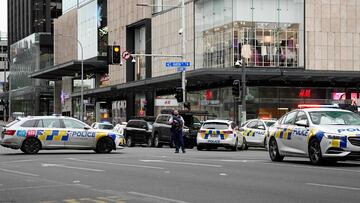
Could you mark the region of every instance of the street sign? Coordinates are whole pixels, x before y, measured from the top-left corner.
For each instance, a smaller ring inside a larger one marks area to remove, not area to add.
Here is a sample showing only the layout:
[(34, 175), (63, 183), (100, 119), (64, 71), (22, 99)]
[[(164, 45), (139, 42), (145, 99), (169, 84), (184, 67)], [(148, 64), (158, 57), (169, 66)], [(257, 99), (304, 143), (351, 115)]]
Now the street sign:
[(169, 68), (176, 67), (187, 67), (191, 65), (191, 63), (189, 62), (166, 62), (165, 65), (167, 67), (171, 67)]
[(179, 72), (186, 71), (186, 67), (177, 67), (177, 72)]
[(128, 60), (131, 56), (131, 55), (128, 51), (124, 51), (122, 54), (122, 58), (126, 60)]

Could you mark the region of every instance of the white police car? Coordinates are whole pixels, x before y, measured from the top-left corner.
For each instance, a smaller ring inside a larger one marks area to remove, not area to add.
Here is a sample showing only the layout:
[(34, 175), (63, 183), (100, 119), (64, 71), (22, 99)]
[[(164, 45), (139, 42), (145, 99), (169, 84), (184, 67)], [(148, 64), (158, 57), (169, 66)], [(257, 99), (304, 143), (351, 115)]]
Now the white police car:
[(274, 120), (255, 119), (247, 121), (241, 128), (240, 131), (242, 131), (244, 138), (244, 149), (246, 149), (250, 146), (251, 147), (266, 147), (269, 128), (272, 125), (277, 121)]
[(0, 137), (0, 144), (5, 147), (15, 149), (19, 149), (25, 153), (30, 154), (34, 154), (43, 149), (81, 149), (94, 150), (98, 153), (109, 153), (117, 148), (122, 148), (118, 145), (126, 144), (123, 136), (112, 131), (95, 129), (92, 128), (86, 124), (74, 118), (59, 116), (36, 116), (34, 117), (19, 118), (14, 121), (5, 127)]
[(337, 160), (356, 159), (360, 159), (360, 116), (352, 112), (346, 110), (327, 108), (308, 108), (306, 109), (297, 109), (286, 114), (277, 121), (275, 125), (271, 127), (270, 131), (269, 148), (269, 154), (272, 161), (282, 161), (285, 156), (292, 156), (309, 157), (311, 162), (314, 164), (320, 164), (326, 161), (331, 161), (336, 162)]
[(231, 149), (234, 151), (236, 151), (243, 148), (243, 138), (241, 133), (235, 123), (231, 121), (227, 120), (208, 120), (203, 123), (197, 135), (197, 150), (208, 149), (215, 149), (218, 147), (223, 147)]

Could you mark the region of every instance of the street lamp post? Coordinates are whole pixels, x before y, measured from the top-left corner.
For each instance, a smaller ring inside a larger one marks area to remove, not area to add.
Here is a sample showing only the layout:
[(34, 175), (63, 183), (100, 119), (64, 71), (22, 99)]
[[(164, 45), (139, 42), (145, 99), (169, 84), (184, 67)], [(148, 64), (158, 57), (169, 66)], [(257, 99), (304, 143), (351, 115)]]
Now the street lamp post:
[(84, 87), (84, 73), (83, 60), (84, 62), (83, 55), (83, 47), (81, 42), (76, 38), (75, 37), (61, 34), (56, 34), (59, 36), (71, 38), (76, 40), (79, 45), (81, 49), (81, 90), (80, 97), (81, 95), (80, 102), (80, 114), (79, 116), (81, 121), (85, 120), (84, 119)]

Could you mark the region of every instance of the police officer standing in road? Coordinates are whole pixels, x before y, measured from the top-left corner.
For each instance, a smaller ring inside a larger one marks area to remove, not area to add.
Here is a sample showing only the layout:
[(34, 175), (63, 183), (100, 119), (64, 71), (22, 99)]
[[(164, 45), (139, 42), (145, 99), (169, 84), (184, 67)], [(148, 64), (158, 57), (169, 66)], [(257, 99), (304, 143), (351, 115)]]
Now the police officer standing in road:
[(181, 148), (183, 153), (185, 153), (185, 149), (184, 145), (183, 134), (184, 120), (177, 110), (175, 110), (174, 109), (173, 114), (170, 120), (171, 128), (172, 135), (175, 143), (175, 149), (176, 147), (175, 153), (179, 153), (179, 149)]

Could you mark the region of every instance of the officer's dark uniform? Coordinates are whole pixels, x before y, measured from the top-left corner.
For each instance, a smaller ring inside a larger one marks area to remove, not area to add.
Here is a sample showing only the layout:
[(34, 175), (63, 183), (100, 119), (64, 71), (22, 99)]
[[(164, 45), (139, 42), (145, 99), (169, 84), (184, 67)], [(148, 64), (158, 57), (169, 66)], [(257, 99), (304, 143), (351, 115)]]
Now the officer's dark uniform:
[(177, 153), (178, 153), (181, 146), (181, 148), (183, 153), (185, 153), (185, 150), (183, 136), (183, 119), (178, 115), (173, 115), (173, 120), (171, 130), (175, 144), (176, 151), (174, 152)]

